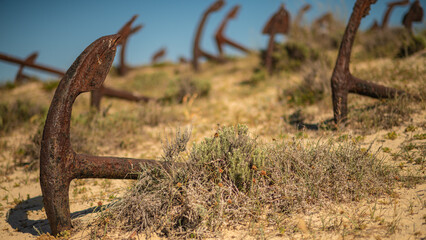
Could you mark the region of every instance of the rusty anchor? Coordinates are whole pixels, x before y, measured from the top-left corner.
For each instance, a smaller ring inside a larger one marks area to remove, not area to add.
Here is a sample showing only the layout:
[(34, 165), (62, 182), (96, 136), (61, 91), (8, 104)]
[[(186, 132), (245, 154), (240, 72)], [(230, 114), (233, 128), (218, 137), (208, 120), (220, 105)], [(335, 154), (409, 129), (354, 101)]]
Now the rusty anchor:
[(369, 31), (374, 31), (380, 29), (385, 29), (387, 28), (390, 16), (393, 10), (396, 6), (403, 6), (409, 4), (409, 0), (399, 0), (401, 1), (396, 1), (388, 3), (388, 5), (384, 15), (383, 16), (382, 22), (380, 26), (376, 19), (375, 21), (374, 21), (372, 26), (369, 29)]
[(301, 24), (304, 14), (311, 9), (311, 5), (310, 4), (306, 4), (302, 6), (299, 10), (295, 18), (293, 25), (294, 27), (298, 27), (299, 28)]
[(200, 49), (200, 43), (202, 32), (202, 31), (209, 15), (213, 12), (217, 11), (222, 8), (223, 5), (225, 4), (223, 0), (219, 0), (215, 2), (203, 13), (203, 14), (202, 18), (198, 26), (193, 45), (193, 57), (192, 61), (193, 69), (196, 71), (200, 70), (199, 69), (199, 64), (198, 59), (203, 56), (210, 60), (218, 62), (222, 62), (225, 61), (221, 58), (208, 53)]
[(406, 29), (411, 33), (413, 32), (412, 27), (412, 23), (415, 22), (421, 22), (423, 18), (423, 9), (421, 5), (420, 4), (419, 0), (415, 0), (410, 7), (409, 11), (405, 14), (402, 20), (402, 22)]
[(326, 13), (317, 18), (312, 25), (313, 29), (317, 31), (319, 31), (320, 34), (327, 34), (331, 31), (331, 27), (332, 23), (334, 20), (333, 14), (330, 12), (326, 12)]
[(101, 88), (113, 62), (116, 51), (116, 47), (119, 42), (120, 35), (116, 34), (99, 38), (84, 50), (71, 66), (61, 80), (56, 90), (49, 109), (44, 128), (40, 154), (40, 181), (43, 197), (44, 206), (53, 236), (71, 228), (71, 224), (69, 200), (69, 189), (70, 183), (73, 179), (90, 178), (133, 179), (137, 178), (136, 172), (141, 170), (142, 165), (168, 168), (169, 163), (154, 160), (111, 157), (92, 156), (84, 154), (79, 154), (73, 151), (70, 140), (70, 123), (73, 103), (79, 94)]
[[(335, 67), (331, 79), (334, 120), (336, 124), (347, 121), (348, 106), (347, 108), (348, 100), (348, 94), (353, 93), (374, 98), (395, 98), (396, 96), (406, 94), (404, 91), (391, 88), (380, 85), (357, 78), (350, 73), (349, 67), (352, 47), (355, 39), (356, 33), (359, 27), (362, 18), (368, 14), (371, 4), (375, 3), (378, 0), (357, 0), (354, 7), (343, 37), (341, 43)], [(411, 97), (417, 98), (415, 95)]]
[(119, 45), (121, 45), (120, 58), (120, 63), (118, 67), (118, 71), (119, 75), (123, 76), (126, 75), (129, 69), (125, 62), (125, 57), (126, 47), (129, 36), (139, 31), (143, 26), (144, 25), (138, 25), (132, 28), (132, 25), (138, 16), (139, 15), (135, 15), (117, 32), (122, 36), (119, 42)]
[[(92, 106), (99, 110), (100, 108), (100, 103), (103, 96), (122, 99), (131, 101), (142, 102), (147, 102), (155, 99), (149, 97), (143, 96), (138, 96), (126, 91), (114, 89), (103, 85), (97, 89), (92, 91), (91, 96), (91, 106)], [(43, 66), (45, 65), (36, 64), (29, 57), (25, 60), (22, 60), (18, 58), (9, 56), (8, 55), (0, 54), (0, 59), (5, 61), (10, 62), (40, 70), (47, 72), (52, 73), (61, 77), (62, 77), (66, 74), (63, 71), (55, 69), (51, 67)], [(31, 60), (29, 61), (27, 59)], [(19, 76), (19, 70), (18, 73)]]
[(217, 45), (218, 50), (221, 58), (223, 58), (223, 44), (227, 44), (236, 48), (246, 53), (247, 53), (251, 52), (246, 48), (239, 44), (231, 40), (224, 35), (224, 32), (229, 21), (231, 19), (235, 18), (241, 6), (237, 5), (230, 10), (223, 20), (215, 35), (215, 37)]
[(158, 61), (166, 55), (166, 48), (161, 48), (161, 49), (154, 53), (154, 54), (151, 58), (151, 64), (155, 64), (159, 62)]
[(22, 83), (27, 77), (23, 72), (23, 68), (25, 67), (29, 67), (35, 69), (61, 76), (61, 78), (64, 74), (62, 71), (46, 66), (38, 64), (35, 63), (35, 60), (38, 55), (39, 54), (35, 53), (32, 54), (24, 60), (22, 60), (18, 58), (3, 54), (0, 53), (0, 60), (2, 60), (20, 65), (20, 67), (17, 74), (15, 79), (15, 83)]
[[(122, 99), (130, 101), (141, 102), (147, 102), (154, 99), (149, 97), (143, 96), (137, 96), (130, 92), (125, 91), (111, 88), (102, 85), (101, 87), (91, 91), (91, 98), (90, 102), (91, 106), (96, 108), (98, 111), (100, 108), (100, 103), (103, 96)], [(138, 16), (139, 15), (135, 15), (117, 32), (121, 37), (117, 44), (121, 46), (120, 59), (120, 63), (118, 69), (118, 73), (123, 76), (127, 73), (129, 68), (125, 63), (125, 52), (127, 41), (130, 35), (134, 34), (138, 31), (144, 26), (138, 25), (132, 28), (132, 25)]]
[(15, 78), (15, 84), (21, 84), (25, 81), (29, 79), (30, 77), (24, 74), (23, 71), (24, 67), (29, 63), (34, 63), (36, 58), (38, 57), (38, 53), (36, 52), (34, 52), (25, 59), (25, 64), (20, 64), (20, 65), (19, 69)]
[(284, 4), (281, 4), (281, 5), (278, 11), (269, 19), (267, 23), (263, 29), (262, 33), (270, 35), (270, 39), (269, 39), (267, 52), (265, 62), (266, 67), (270, 75), (271, 73), (272, 75), (272, 55), (274, 47), (274, 43), (275, 35), (279, 33), (283, 34), (287, 34), (289, 30), (290, 20), (290, 16), (289, 12), (285, 9)]

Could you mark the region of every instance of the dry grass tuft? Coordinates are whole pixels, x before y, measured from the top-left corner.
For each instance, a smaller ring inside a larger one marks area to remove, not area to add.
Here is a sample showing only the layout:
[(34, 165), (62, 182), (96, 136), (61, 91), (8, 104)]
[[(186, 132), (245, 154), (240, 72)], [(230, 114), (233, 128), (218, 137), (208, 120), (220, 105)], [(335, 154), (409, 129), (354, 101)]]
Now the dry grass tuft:
[[(98, 220), (98, 230), (104, 230), (106, 226), (103, 220), (107, 218), (109, 222), (108, 226), (118, 226), (125, 231), (155, 233), (170, 238), (200, 237), (213, 236), (214, 232), (231, 224), (255, 221), (274, 215), (268, 213), (289, 213), (303, 210), (312, 205), (325, 204), (332, 201), (337, 202), (357, 201), (363, 198), (392, 192), (394, 177), (398, 174), (396, 170), (384, 165), (382, 161), (368, 151), (360, 148), (355, 141), (345, 141), (338, 143), (332, 141), (320, 142), (310, 142), (294, 141), (266, 144), (261, 143), (249, 133), (247, 126), (239, 125), (234, 127), (222, 127), (211, 137), (206, 138), (199, 144), (194, 143), (190, 153), (178, 155), (186, 149), (181, 145), (187, 142), (189, 132), (178, 131), (174, 141), (166, 141), (164, 157), (171, 162), (170, 170), (148, 167), (144, 168), (134, 186)], [(172, 164), (180, 155), (186, 162), (185, 167), (177, 168)]]

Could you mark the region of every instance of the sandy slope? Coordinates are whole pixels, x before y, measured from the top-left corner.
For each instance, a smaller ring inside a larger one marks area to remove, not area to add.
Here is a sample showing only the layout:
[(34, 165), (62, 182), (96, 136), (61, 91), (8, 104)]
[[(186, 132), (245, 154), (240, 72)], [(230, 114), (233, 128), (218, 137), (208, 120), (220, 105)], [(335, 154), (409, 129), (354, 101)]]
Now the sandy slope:
[[(287, 109), (277, 102), (277, 87), (273, 79), (255, 89), (237, 84), (251, 75), (250, 69), (258, 63), (250, 58), (222, 66), (212, 66), (197, 77), (209, 77), (213, 83), (210, 96), (206, 99), (197, 99), (193, 102), (189, 101), (170, 110), (179, 115), (175, 120), (162, 122), (157, 126), (143, 126), (143, 142), (141, 136), (135, 136), (136, 141), (131, 141), (129, 149), (122, 149), (115, 146), (103, 146), (98, 149), (99, 154), (135, 157), (159, 157), (161, 153), (161, 138), (179, 126), (192, 125), (193, 131), (192, 141), (197, 141), (211, 134), (218, 125), (231, 125), (237, 122), (247, 124), (252, 132), (266, 141), (283, 134), (291, 136), (297, 133), (282, 122), (283, 115), (288, 114)], [(225, 239), (297, 239), (302, 238), (325, 239), (420, 239), (426, 237), (426, 190), (424, 166), (407, 163), (403, 160), (393, 161), (390, 154), (382, 153), (387, 162), (394, 165), (401, 165), (408, 172), (413, 172), (423, 181), (413, 188), (400, 187), (395, 195), (346, 204), (332, 205), (321, 208), (313, 208), (303, 214), (296, 214), (287, 218), (285, 226), (276, 226), (262, 221), (255, 226), (237, 226), (233, 229), (226, 229), (218, 235)], [(14, 153), (19, 147), (27, 143), (36, 130), (36, 125), (23, 128), (18, 128), (4, 136), (0, 136), (1, 147), (0, 166), (11, 170), (0, 176), (0, 239), (34, 239), (41, 234), (50, 231), (42, 204), (41, 190), (38, 179), (38, 171), (27, 171), (22, 167), (13, 168)], [(71, 210), (75, 228), (72, 233), (72, 239), (86, 239), (90, 237), (90, 231), (87, 226), (98, 215), (94, 213), (99, 205), (105, 205), (124, 192), (130, 182), (123, 180), (99, 180), (90, 179), (73, 181), (70, 191)], [(414, 134), (426, 133), (426, 111), (424, 110), (413, 116), (412, 121), (391, 129), (399, 135), (395, 140), (388, 140), (383, 137), (391, 130), (383, 130), (364, 136), (363, 144), (367, 146), (374, 142), (373, 149), (388, 147), (393, 152), (399, 151), (404, 143), (411, 141)], [(36, 82), (12, 90), (0, 97), (0, 101), (9, 101), (24, 96), (48, 105), (53, 93), (46, 94)], [(112, 104), (109, 114), (126, 111), (131, 112), (141, 107), (140, 105), (117, 100), (107, 100), (102, 103), (104, 107)], [(149, 74), (158, 70), (153, 68), (142, 68), (131, 73), (129, 77), (108, 79), (106, 83), (120, 87), (125, 86), (125, 82), (139, 74)], [(332, 117), (331, 109), (323, 111), (326, 107), (311, 106), (315, 122)], [(74, 114), (87, 111), (85, 107), (88, 102), (87, 94), (77, 101)], [(189, 66), (171, 67), (160, 69), (170, 75), (177, 71), (185, 73)], [(306, 132), (310, 139), (326, 136), (336, 136), (334, 132)], [(300, 76), (291, 76), (285, 79), (287, 86), (300, 82)], [(129, 237), (131, 233), (112, 233), (110, 237), (120, 239)], [(408, 125), (416, 126), (415, 132), (404, 132)], [(416, 140), (415, 144), (426, 147), (426, 140)]]

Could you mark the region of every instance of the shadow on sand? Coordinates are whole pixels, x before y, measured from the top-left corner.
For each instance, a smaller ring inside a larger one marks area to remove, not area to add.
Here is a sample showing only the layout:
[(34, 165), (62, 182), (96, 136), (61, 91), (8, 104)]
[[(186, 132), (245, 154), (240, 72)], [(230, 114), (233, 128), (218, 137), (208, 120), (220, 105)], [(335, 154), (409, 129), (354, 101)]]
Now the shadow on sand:
[[(9, 210), (7, 214), (6, 219), (12, 228), (16, 229), (20, 232), (24, 233), (28, 233), (32, 235), (37, 236), (41, 233), (51, 233), (49, 223), (47, 219), (34, 220), (28, 219), (27, 211), (34, 211), (41, 210), (43, 207), (42, 195), (29, 199), (20, 203), (13, 208)], [(91, 213), (103, 211), (101, 210), (105, 208), (96, 207), (92, 207), (84, 210), (71, 213), (71, 219), (83, 216)]]

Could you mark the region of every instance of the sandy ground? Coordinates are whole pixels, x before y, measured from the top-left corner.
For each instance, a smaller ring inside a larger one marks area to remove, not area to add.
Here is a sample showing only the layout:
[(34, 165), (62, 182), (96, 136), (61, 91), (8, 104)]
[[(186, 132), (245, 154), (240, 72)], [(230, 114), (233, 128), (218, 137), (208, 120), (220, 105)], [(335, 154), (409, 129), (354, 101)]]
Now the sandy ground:
[[(394, 141), (383, 137), (392, 130), (382, 130), (364, 136), (363, 145), (368, 146), (373, 142), (372, 149), (390, 148), (392, 153), (380, 153), (388, 163), (403, 168), (405, 172), (415, 174), (422, 183), (410, 188), (400, 186), (394, 195), (347, 204), (334, 204), (320, 208), (313, 208), (302, 214), (295, 214), (286, 218), (284, 226), (278, 226), (265, 222), (260, 222), (254, 225), (243, 225), (224, 230), (217, 235), (222, 239), (404, 239), (426, 239), (426, 190), (424, 166), (414, 165), (403, 160), (393, 161), (391, 154), (399, 151), (405, 143), (412, 142), (425, 148), (426, 140), (413, 140), (414, 134), (424, 134), (426, 130), (426, 111), (424, 110), (414, 115), (411, 121), (392, 129), (398, 136)], [(158, 158), (161, 154), (161, 139), (166, 133), (174, 130), (176, 126), (192, 126), (193, 130), (192, 141), (198, 141), (212, 132), (218, 124), (231, 125), (237, 122), (247, 124), (252, 132), (265, 140), (269, 140), (281, 134), (294, 135), (295, 131), (286, 132), (282, 118), (286, 111), (277, 101), (277, 85), (267, 83), (254, 89), (237, 84), (243, 79), (248, 79), (252, 73), (243, 70), (246, 65), (253, 66), (257, 63), (250, 58), (250, 63), (239, 61), (220, 68), (213, 66), (199, 76), (209, 76), (213, 84), (209, 98), (186, 102), (175, 109), (180, 115), (179, 120), (162, 123), (154, 127), (144, 127), (145, 140), (132, 144), (130, 149), (119, 149), (115, 147), (104, 147), (99, 150), (102, 154), (126, 157), (139, 157), (143, 156)], [(14, 157), (13, 152), (22, 145), (28, 143), (36, 128), (18, 128), (0, 138), (0, 158), (0, 162), (4, 173), (0, 177), (0, 239), (34, 239), (50, 230), (43, 207), (38, 171), (27, 171), (22, 167), (13, 167)], [(70, 200), (74, 229), (71, 234), (72, 239), (89, 239), (91, 235), (89, 225), (97, 216), (96, 211), (124, 192), (131, 182), (126, 180), (85, 179), (73, 181), (70, 190)], [(7, 101), (26, 94), (32, 99), (49, 104), (52, 93), (47, 94), (40, 89), (40, 84), (32, 83), (13, 89), (0, 100)], [(113, 104), (109, 113), (126, 110), (130, 112), (139, 107), (139, 105), (118, 100), (106, 100), (103, 105)], [(332, 117), (331, 107), (324, 111), (331, 104), (326, 102), (325, 106), (315, 108), (311, 106), (313, 115), (312, 121), (318, 121)], [(126, 79), (132, 78), (138, 74), (156, 72), (154, 68), (144, 68), (131, 72), (127, 78), (117, 78), (106, 81), (116, 86), (123, 86)], [(130, 233), (118, 233), (110, 235), (110, 239), (142, 239), (147, 237)], [(307, 131), (306, 134), (313, 139), (325, 136), (333, 136), (337, 133)], [(289, 76), (286, 80), (289, 85), (294, 84), (301, 79), (297, 76)], [(80, 107), (88, 102), (87, 95), (76, 103)], [(417, 128), (412, 133), (404, 130), (411, 124)], [(166, 73), (174, 72), (175, 68), (165, 69)], [(177, 70), (186, 71), (188, 66), (184, 66)], [(85, 111), (78, 107), (77, 112)], [(351, 133), (351, 129), (344, 133)]]

